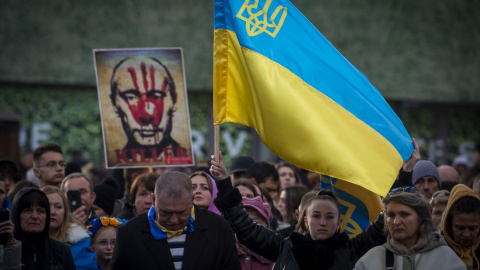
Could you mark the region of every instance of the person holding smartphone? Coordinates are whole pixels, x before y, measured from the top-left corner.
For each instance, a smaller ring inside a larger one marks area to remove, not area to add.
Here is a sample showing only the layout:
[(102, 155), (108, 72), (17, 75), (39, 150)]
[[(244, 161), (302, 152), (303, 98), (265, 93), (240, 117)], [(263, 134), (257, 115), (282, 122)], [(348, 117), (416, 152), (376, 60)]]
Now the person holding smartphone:
[[(0, 213), (0, 270), (7, 269), (21, 269), (21, 242), (14, 238), (14, 225), (11, 220), (10, 210), (2, 210)], [(0, 206), (5, 199), (6, 195), (6, 184), (2, 177), (0, 177)]]
[(85, 174), (81, 173), (71, 173), (62, 180), (61, 187), (62, 191), (68, 196), (68, 192), (71, 191), (76, 190), (80, 192), (81, 203), (82, 203), (80, 207), (72, 211), (72, 215), (78, 220), (86, 226), (90, 225), (91, 220), (97, 217), (92, 207), (96, 198), (96, 194), (93, 190), (93, 185), (91, 181)]

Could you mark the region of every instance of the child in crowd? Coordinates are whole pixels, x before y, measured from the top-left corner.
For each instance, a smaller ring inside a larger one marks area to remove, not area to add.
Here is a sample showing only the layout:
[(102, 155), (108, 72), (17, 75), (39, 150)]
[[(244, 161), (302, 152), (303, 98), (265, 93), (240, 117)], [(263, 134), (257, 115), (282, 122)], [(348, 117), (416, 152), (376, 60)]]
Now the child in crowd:
[(110, 270), (110, 263), (112, 259), (114, 246), (115, 246), (116, 238), (117, 228), (127, 221), (119, 218), (102, 216), (102, 217), (93, 219), (91, 223), (92, 224), (88, 226), (88, 230), (91, 238), (91, 249), (97, 253), (96, 258), (98, 265), (99, 270)]

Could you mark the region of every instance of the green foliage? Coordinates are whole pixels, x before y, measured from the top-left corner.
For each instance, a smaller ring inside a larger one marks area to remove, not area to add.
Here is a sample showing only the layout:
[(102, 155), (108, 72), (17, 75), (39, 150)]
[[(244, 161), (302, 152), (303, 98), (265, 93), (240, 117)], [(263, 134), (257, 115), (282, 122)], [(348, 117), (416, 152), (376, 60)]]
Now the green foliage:
[[(21, 152), (31, 148), (32, 127), (33, 123), (49, 123), (51, 127), (48, 142), (58, 143), (62, 146), (66, 161), (71, 160), (73, 151), (81, 150), (86, 158), (98, 166), (105, 161), (102, 130), (97, 91), (90, 89), (77, 90), (54, 88), (56, 89), (12, 86), (0, 88), (2, 95), (0, 102), (0, 108), (18, 113), (22, 116), (21, 126), (25, 131), (26, 137), (25, 144), (21, 146)], [(209, 129), (214, 127), (208, 125), (211, 112), (211, 93), (199, 92), (189, 94), (189, 108), (191, 128), (202, 133), (206, 140), (201, 150), (209, 156), (208, 143)], [(222, 131), (228, 130), (232, 134), (233, 140), (237, 139), (238, 131), (244, 130), (249, 133), (240, 155), (250, 155), (250, 146), (252, 138), (249, 128), (236, 124), (226, 123), (221, 126)], [(221, 137), (220, 148), (224, 154), (226, 164), (230, 164), (232, 158), (226, 149), (225, 139)]]
[(57, 143), (61, 145), (67, 161), (71, 159), (72, 152), (76, 150), (81, 150), (86, 158), (98, 164), (104, 161), (102, 134), (98, 101), (97, 91), (87, 90), (57, 89), (18, 87), (12, 88), (1, 89), (3, 98), (0, 101), (0, 107), (6, 110), (10, 110), (21, 114), (23, 118), (21, 124), (26, 134), (26, 144), (21, 146), (21, 150), (24, 151), (31, 148), (32, 124), (37, 123), (50, 123), (51, 127), (49, 142)]
[[(84, 156), (98, 166), (104, 161), (104, 151), (97, 91), (90, 89), (76, 89), (17, 86), (2, 86), (0, 90), (2, 98), (0, 100), (0, 108), (18, 113), (22, 116), (21, 126), (26, 135), (25, 142), (21, 147), (22, 151), (29, 149), (33, 123), (51, 123), (50, 141), (60, 144), (63, 148), (66, 160), (71, 160), (73, 150), (79, 150), (83, 151)], [(438, 138), (438, 128), (442, 125), (448, 125), (447, 152), (447, 160), (452, 160), (458, 153), (460, 145), (467, 141), (480, 142), (480, 109), (471, 107), (460, 109), (446, 106), (447, 116), (446, 123), (438, 123), (438, 107), (409, 107), (404, 122), (409, 134), (414, 138), (424, 140), (425, 144), (420, 148), (422, 158), (428, 159), (430, 146), (433, 141)], [(189, 108), (191, 128), (202, 133), (205, 139), (205, 144), (201, 147), (208, 160), (209, 153), (208, 141), (213, 142), (213, 138), (209, 138), (210, 132), (213, 127), (210, 123), (212, 98), (210, 93), (200, 92), (189, 93)], [(247, 132), (247, 138), (239, 155), (252, 155), (252, 128), (232, 123), (223, 123), (221, 127), (221, 135), (228, 130), (232, 136), (233, 142), (236, 142), (241, 131)], [(224, 136), (220, 136), (220, 148), (224, 156), (225, 164), (231, 164), (233, 158), (228, 151)], [(196, 162), (200, 161), (198, 156)]]

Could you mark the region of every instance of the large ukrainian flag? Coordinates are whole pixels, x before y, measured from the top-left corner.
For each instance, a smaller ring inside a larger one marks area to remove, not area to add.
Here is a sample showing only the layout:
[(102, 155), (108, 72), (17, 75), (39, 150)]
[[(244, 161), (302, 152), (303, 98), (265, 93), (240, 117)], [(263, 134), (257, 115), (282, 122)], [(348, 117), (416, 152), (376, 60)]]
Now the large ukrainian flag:
[(348, 181), (381, 195), (386, 195), (403, 162), (411, 155), (413, 148), (409, 135), (401, 122), (378, 91), (365, 76), (346, 60), (288, 0), (215, 0), (214, 65), (214, 124), (233, 122), (254, 128), (267, 146), (281, 158), (305, 169)]

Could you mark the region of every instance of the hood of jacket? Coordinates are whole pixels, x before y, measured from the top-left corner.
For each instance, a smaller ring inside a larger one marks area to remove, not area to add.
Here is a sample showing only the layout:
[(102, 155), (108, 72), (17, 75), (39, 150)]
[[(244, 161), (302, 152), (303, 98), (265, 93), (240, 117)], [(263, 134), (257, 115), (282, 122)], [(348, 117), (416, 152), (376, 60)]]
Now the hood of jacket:
[(67, 229), (66, 234), (65, 240), (68, 245), (71, 245), (75, 244), (81, 240), (86, 239), (84, 238), (89, 238), (89, 236), (85, 228), (75, 223), (71, 223)]
[(411, 255), (405, 255), (398, 252), (394, 249), (390, 242), (391, 238), (391, 234), (387, 237), (387, 241), (384, 245), (384, 247), (393, 253), (399, 255), (403, 257), (403, 269), (414, 269), (414, 263), (415, 259), (414, 259), (416, 254), (423, 253), (427, 252), (436, 248), (443, 245), (447, 245), (447, 243), (444, 238), (444, 237), (437, 233), (433, 232), (432, 232), (428, 235), (427, 240), (427, 242), (424, 247), (421, 248), (413, 254)]
[[(419, 249), (416, 253), (421, 253), (429, 251), (443, 245), (448, 245), (443, 236), (438, 233), (434, 232), (431, 232), (427, 237), (427, 242), (425, 246)], [(398, 253), (393, 247), (390, 242), (391, 238), (391, 234), (387, 236), (387, 241), (384, 245), (385, 248), (391, 251), (396, 254), (403, 255), (403, 254)]]
[(448, 218), (450, 214), (453, 205), (460, 199), (466, 197), (472, 197), (480, 201), (480, 198), (473, 190), (462, 184), (457, 184), (452, 190), (450, 194), (448, 202), (444, 214), (444, 220), (442, 229), (442, 233), (450, 247), (451, 247), (467, 265), (471, 265), (472, 260), (476, 260), (478, 265), (479, 258), (476, 258), (475, 254), (475, 250), (479, 247), (480, 243), (480, 233), (472, 246), (468, 248), (462, 246), (454, 241), (451, 228), (452, 228), (451, 220)]
[(207, 210), (208, 210), (217, 214), (221, 216), (221, 213), (214, 204), (214, 200), (217, 196), (217, 192), (218, 192), (216, 183), (214, 179), (208, 174), (206, 174), (209, 179), (206, 181), (211, 181), (212, 187), (212, 192), (211, 201), (209, 206)]
[[(25, 234), (21, 228), (20, 223), (20, 208), (19, 210), (20, 205), (24, 204), (26, 199), (30, 194), (37, 193), (44, 198), (47, 203), (48, 204), (48, 197), (40, 189), (36, 188), (24, 188), (17, 193), (14, 198), (12, 205), (12, 217), (14, 225), (15, 238), (19, 240), (24, 241), (30, 238), (32, 238), (32, 235)], [(33, 236), (35, 238), (49, 238), (50, 220), (50, 206), (48, 205), (41, 205), (39, 206), (44, 207), (46, 212), (45, 227), (42, 233)]]

